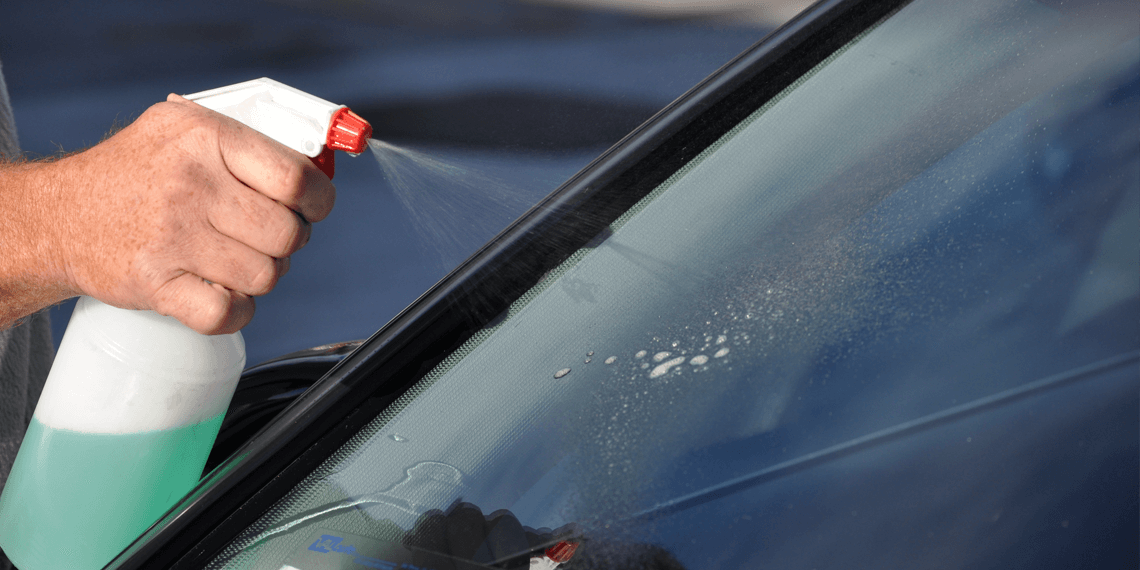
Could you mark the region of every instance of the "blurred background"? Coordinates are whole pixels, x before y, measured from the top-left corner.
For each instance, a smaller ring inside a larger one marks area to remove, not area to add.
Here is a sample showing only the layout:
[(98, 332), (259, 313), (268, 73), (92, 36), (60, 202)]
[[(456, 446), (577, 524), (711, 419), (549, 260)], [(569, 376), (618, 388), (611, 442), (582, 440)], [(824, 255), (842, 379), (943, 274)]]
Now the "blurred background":
[[(355, 159), (337, 153), (337, 209), (315, 229), (310, 245), (293, 257), (291, 271), (271, 294), (258, 299), (258, 313), (244, 332), (250, 365), (299, 349), (371, 335), (492, 236), (646, 119), (808, 5), (808, 0), (418, 0), (214, 0), (174, 3), (113, 0), (9, 3), (0, 22), (0, 54), (24, 151), (33, 158), (80, 150), (98, 142), (113, 126), (126, 124), (171, 92), (186, 94), (266, 76), (351, 108), (373, 123), (376, 137), (396, 146), (384, 163), (367, 154)], [(74, 301), (52, 308), (57, 347)]]

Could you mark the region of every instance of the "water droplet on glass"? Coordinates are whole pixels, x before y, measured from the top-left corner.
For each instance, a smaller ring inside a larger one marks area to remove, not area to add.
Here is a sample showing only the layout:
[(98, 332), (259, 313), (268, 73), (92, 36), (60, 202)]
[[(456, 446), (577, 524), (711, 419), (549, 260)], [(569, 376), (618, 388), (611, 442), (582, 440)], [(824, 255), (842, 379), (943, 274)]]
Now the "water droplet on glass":
[(682, 363), (686, 360), (682, 357), (677, 357), (661, 364), (657, 366), (650, 372), (649, 377), (652, 378), (656, 378), (665, 374), (673, 367)]
[(587, 357), (586, 359), (585, 357), (584, 363), (588, 364), (589, 363), (593, 360), (589, 357)]
[(716, 344), (722, 344), (727, 341), (727, 336), (725, 335), (719, 335), (716, 340)]
[(389, 435), (389, 438), (396, 442), (407, 442), (408, 440), (409, 439), (401, 435), (393, 433)]
[(565, 376), (571, 372), (571, 368), (564, 368), (554, 373), (554, 378), (557, 379), (561, 378)]
[(648, 351), (644, 350), (640, 350), (635, 354), (635, 358), (642, 358), (646, 356)]
[(702, 365), (708, 362), (709, 358), (705, 355), (698, 355), (693, 357), (690, 361), (690, 365)]
[(588, 351), (586, 355), (587, 357), (591, 357), (595, 354), (594, 351)]
[(642, 363), (640, 367), (643, 369), (647, 369), (649, 366), (649, 364), (647, 363)]
[(653, 357), (654, 362), (660, 362), (667, 358), (672, 353), (665, 351), (657, 353)]
[(713, 354), (714, 358), (720, 358), (728, 354), (729, 352), (729, 347), (725, 347), (720, 349), (715, 353)]
[(679, 343), (678, 341), (675, 341), (671, 343), (671, 346), (674, 348), (678, 347)]
[(604, 363), (608, 365), (612, 364), (617, 361), (617, 357), (615, 356), (611, 356), (607, 358), (606, 358), (604, 362)]

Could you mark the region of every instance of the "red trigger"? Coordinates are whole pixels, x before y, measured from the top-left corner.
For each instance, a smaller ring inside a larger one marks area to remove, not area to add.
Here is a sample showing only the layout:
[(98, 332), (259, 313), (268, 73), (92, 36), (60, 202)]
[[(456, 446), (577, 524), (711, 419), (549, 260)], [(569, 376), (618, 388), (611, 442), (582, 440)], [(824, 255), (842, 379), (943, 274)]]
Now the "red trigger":
[(310, 157), (310, 160), (323, 172), (331, 179), (333, 178), (335, 170), (335, 155), (333, 149), (327, 146), (326, 146), (317, 157)]

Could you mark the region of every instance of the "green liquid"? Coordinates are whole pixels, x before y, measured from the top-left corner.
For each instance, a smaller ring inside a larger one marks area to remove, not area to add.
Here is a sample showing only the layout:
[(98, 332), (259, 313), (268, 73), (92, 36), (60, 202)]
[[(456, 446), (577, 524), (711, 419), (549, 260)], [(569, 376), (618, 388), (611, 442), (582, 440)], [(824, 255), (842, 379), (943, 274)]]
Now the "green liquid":
[(20, 570), (99, 570), (143, 532), (196, 484), (224, 417), (220, 415), (202, 423), (169, 430), (127, 434), (93, 434), (50, 428), (33, 418), (0, 499), (0, 546)]

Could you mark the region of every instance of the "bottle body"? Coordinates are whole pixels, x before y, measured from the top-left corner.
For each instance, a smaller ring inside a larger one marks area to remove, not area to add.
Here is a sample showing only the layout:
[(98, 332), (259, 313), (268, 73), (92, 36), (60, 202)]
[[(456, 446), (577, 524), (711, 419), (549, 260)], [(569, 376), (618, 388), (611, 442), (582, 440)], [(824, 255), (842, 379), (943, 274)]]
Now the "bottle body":
[(244, 364), (244, 343), (239, 333), (209, 337), (197, 334), (173, 319), (150, 312), (116, 309), (89, 298), (81, 298), (71, 319), (28, 430), (0, 500), (0, 547), (21, 570), (100, 569), (197, 483)]

